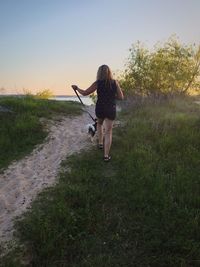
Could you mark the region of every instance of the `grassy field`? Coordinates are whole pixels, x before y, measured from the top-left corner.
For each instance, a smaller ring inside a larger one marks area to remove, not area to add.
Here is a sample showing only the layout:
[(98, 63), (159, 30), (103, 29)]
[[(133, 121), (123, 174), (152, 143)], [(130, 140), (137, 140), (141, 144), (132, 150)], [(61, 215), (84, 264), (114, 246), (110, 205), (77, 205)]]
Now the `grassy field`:
[(108, 163), (103, 163), (101, 152), (94, 150), (70, 157), (62, 166), (70, 165), (70, 172), (63, 171), (60, 175), (60, 182), (54, 187), (43, 192), (33, 204), (32, 209), (28, 211), (22, 220), (16, 223), (17, 235), (24, 246), (11, 252), (6, 258), (2, 259), (2, 266), (16, 267), (24, 265), (38, 267), (55, 267), (59, 266), (76, 267), (157, 267), (183, 267), (200, 266), (200, 107), (188, 99), (174, 99), (169, 102), (146, 104), (136, 109), (129, 108), (120, 119), (126, 121), (126, 127), (114, 129), (112, 153), (112, 161)]
[(44, 100), (34, 99), (31, 95), (23, 98), (11, 97), (0, 97), (0, 105), (10, 110), (12, 112), (0, 112), (0, 169), (7, 167), (10, 162), (15, 159), (18, 159), (31, 151), (35, 145), (42, 142), (46, 136), (46, 133), (40, 121), (40, 118), (51, 118), (57, 114), (69, 115), (76, 114), (80, 114), (80, 105), (74, 102), (63, 102)]

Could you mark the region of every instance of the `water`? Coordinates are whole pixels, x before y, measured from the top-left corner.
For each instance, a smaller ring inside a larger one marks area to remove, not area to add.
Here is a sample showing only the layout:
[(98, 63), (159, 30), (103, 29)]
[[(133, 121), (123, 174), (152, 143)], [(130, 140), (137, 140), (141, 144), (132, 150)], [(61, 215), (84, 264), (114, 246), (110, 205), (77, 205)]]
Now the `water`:
[[(59, 96), (55, 96), (48, 99), (50, 100), (65, 101), (75, 101), (80, 103), (80, 101), (77, 96), (71, 96), (61, 95), (57, 95)], [(91, 106), (89, 105), (94, 105), (94, 103), (89, 96), (80, 96), (81, 99), (84, 104), (84, 105)], [(15, 97), (23, 97), (26, 95), (18, 94), (3, 94), (1, 95), (0, 93), (0, 97), (12, 96)]]
[[(65, 101), (73, 101), (80, 102), (80, 101), (77, 96), (56, 96), (48, 99), (51, 99), (49, 100)], [(85, 105), (90, 105), (94, 104), (90, 97), (88, 96), (82, 96), (80, 97), (82, 101), (84, 104)]]

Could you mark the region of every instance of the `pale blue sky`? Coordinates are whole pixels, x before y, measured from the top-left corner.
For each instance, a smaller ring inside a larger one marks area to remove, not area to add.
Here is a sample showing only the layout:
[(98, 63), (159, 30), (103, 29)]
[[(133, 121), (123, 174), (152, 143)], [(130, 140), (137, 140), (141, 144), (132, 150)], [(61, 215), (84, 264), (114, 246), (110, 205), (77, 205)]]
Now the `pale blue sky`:
[(129, 54), (128, 50), (135, 41), (139, 40), (145, 43), (150, 47), (158, 41), (166, 41), (171, 34), (177, 34), (182, 42), (200, 44), (200, 0), (84, 0), (0, 0), (0, 88), (4, 87), (8, 93), (22, 92), (23, 88), (36, 92), (43, 89), (50, 89), (56, 94), (73, 94), (70, 84), (77, 84), (82, 88), (86, 88), (95, 80), (98, 67), (103, 64), (108, 64), (113, 71), (123, 70), (125, 61)]

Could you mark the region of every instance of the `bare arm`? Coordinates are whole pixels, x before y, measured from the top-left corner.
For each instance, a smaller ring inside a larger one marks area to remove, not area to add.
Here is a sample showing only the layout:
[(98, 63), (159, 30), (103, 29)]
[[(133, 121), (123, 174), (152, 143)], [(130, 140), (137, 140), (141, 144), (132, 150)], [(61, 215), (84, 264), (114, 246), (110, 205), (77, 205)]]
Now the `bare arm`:
[(90, 87), (85, 90), (81, 89), (77, 86), (76, 85), (72, 85), (72, 87), (73, 89), (78, 91), (78, 92), (84, 96), (86, 96), (96, 91), (97, 88), (96, 83), (95, 81)]
[(118, 82), (116, 80), (117, 90), (117, 94), (116, 95), (117, 99), (122, 100), (124, 99), (124, 96), (122, 91)]

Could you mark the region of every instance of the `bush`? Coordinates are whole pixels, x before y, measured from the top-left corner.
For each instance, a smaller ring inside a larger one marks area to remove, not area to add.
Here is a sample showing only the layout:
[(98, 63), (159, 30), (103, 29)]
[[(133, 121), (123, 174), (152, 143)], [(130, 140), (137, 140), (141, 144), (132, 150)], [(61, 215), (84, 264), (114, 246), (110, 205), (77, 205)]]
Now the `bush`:
[(120, 78), (121, 87), (130, 94), (137, 93), (144, 95), (154, 94), (154, 95), (162, 93), (162, 94), (187, 93), (191, 89), (199, 90), (200, 88), (200, 48), (195, 45), (184, 45), (179, 42), (176, 36), (171, 36), (167, 42), (162, 45), (160, 44), (155, 45), (153, 51), (148, 50), (144, 45), (138, 42), (130, 47), (130, 55), (125, 69)]
[(35, 97), (41, 99), (48, 99), (53, 96), (53, 92), (52, 91), (48, 89), (45, 89), (41, 91), (36, 94)]

